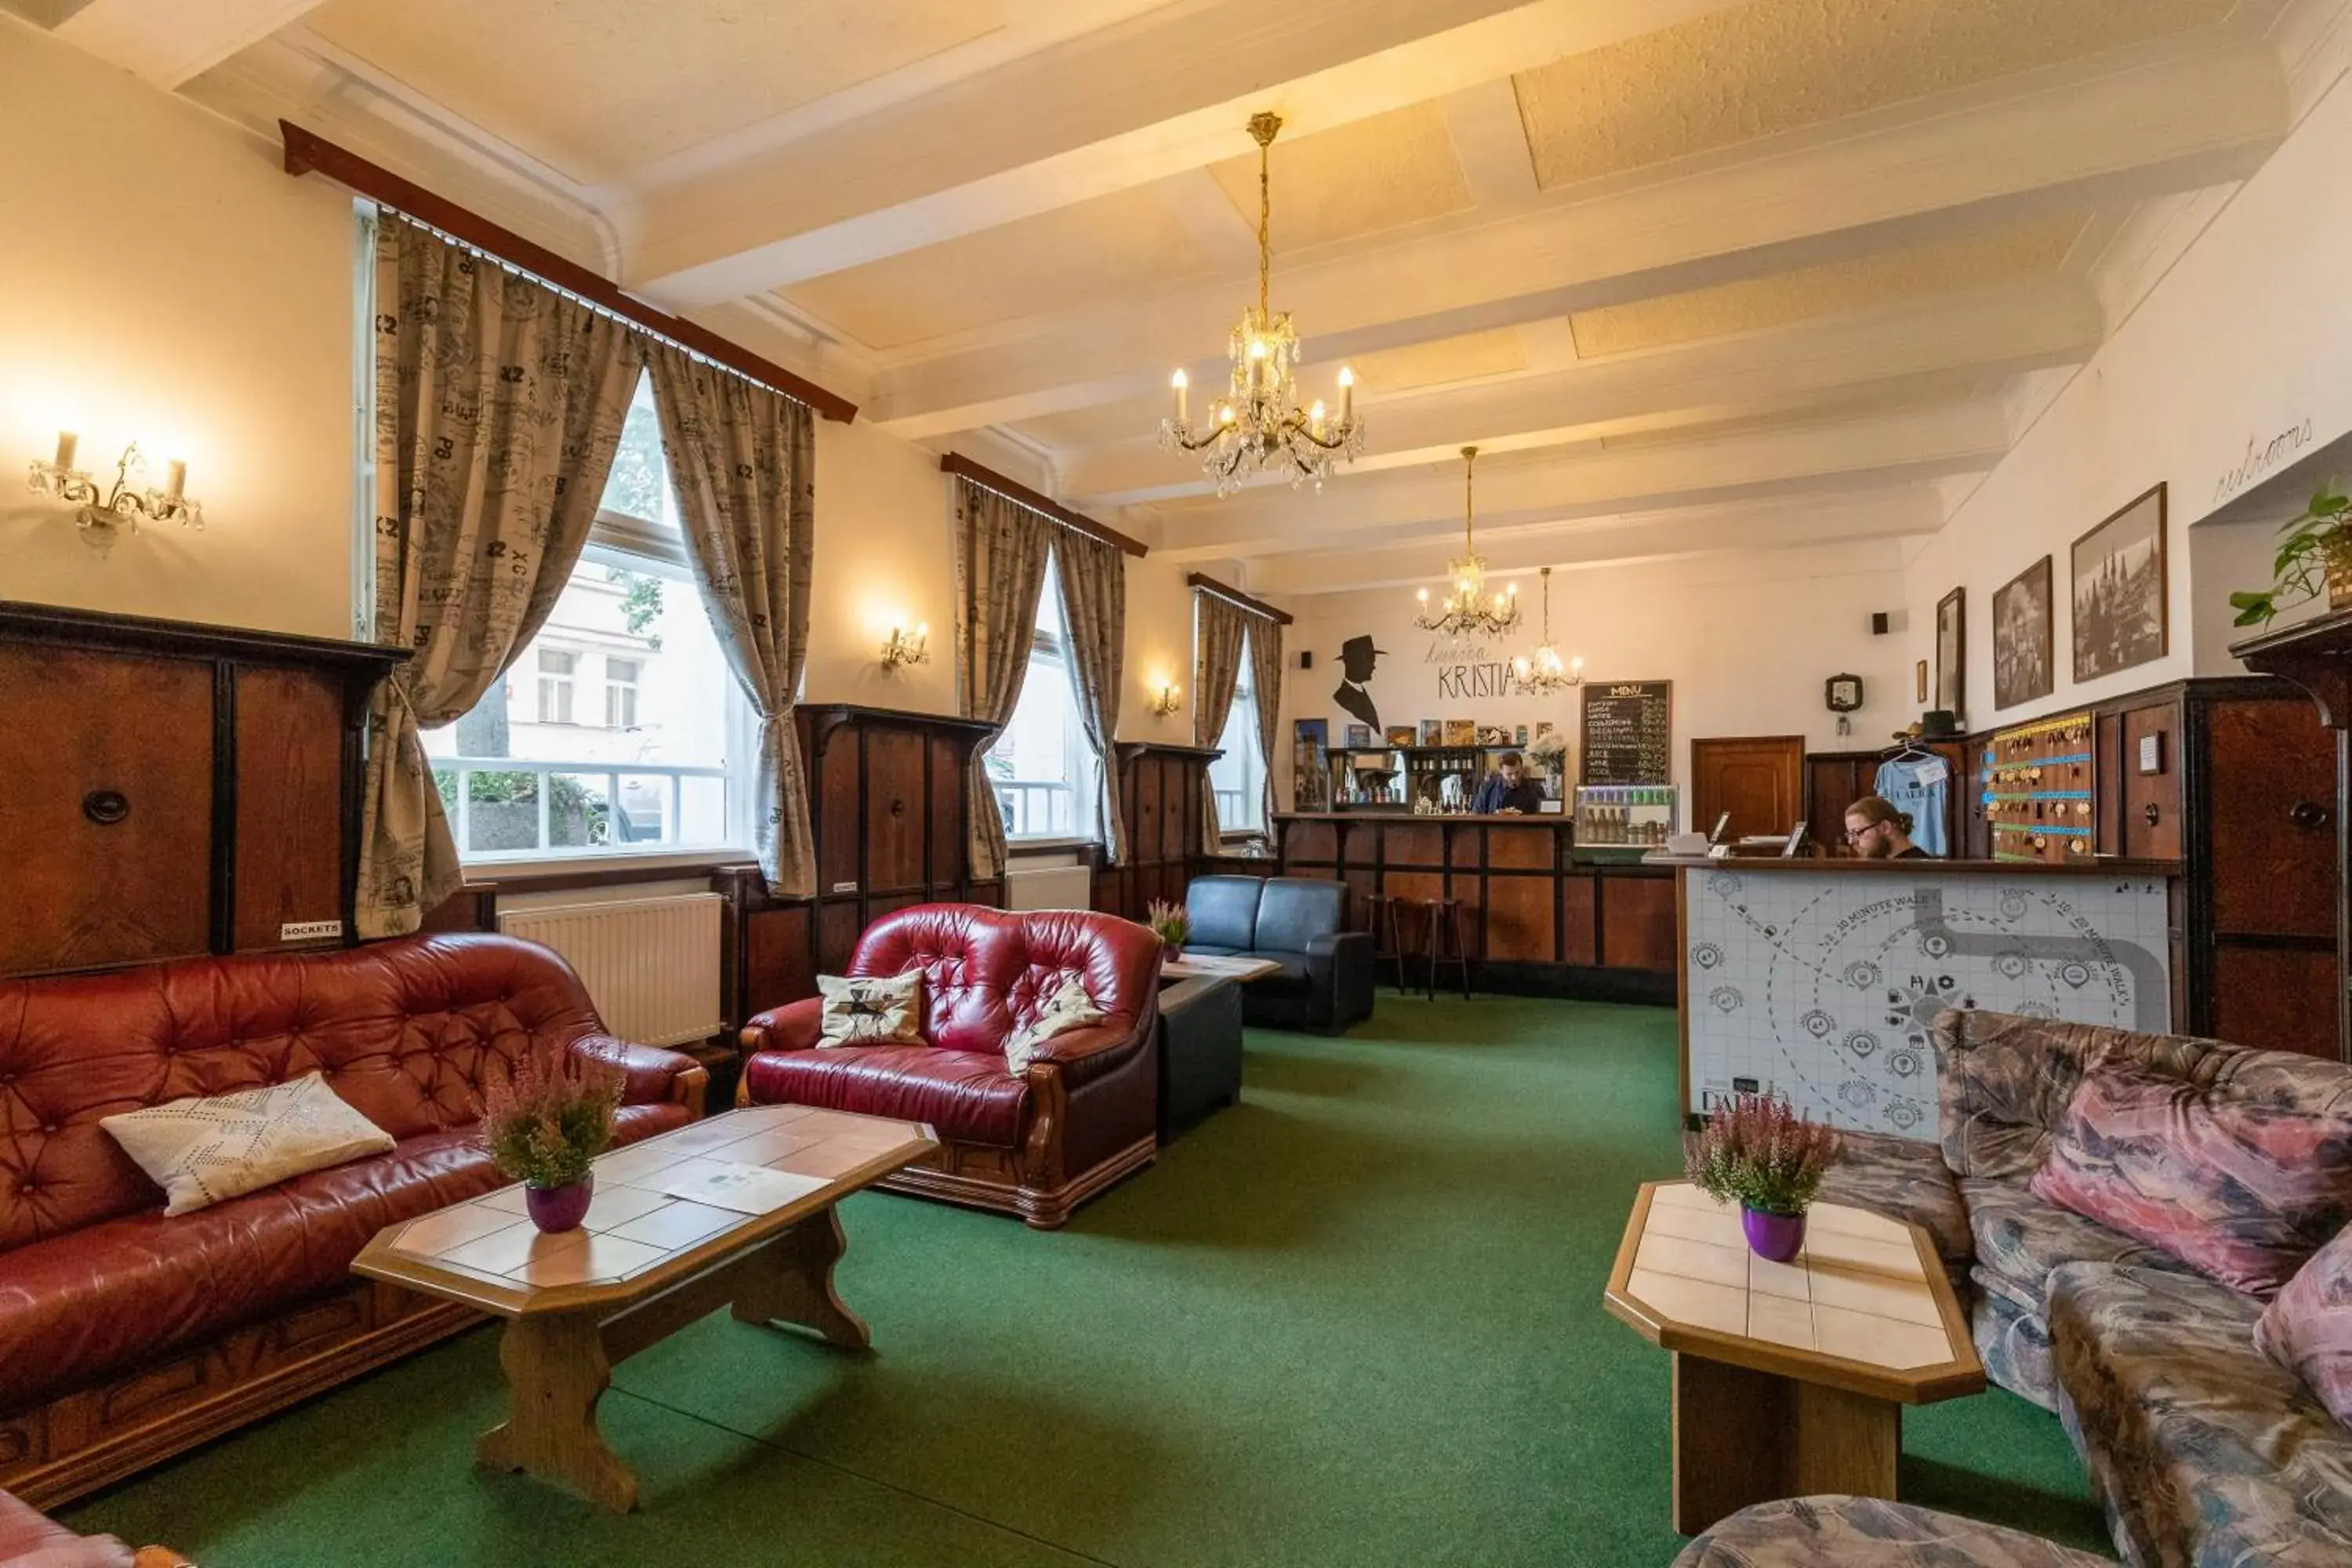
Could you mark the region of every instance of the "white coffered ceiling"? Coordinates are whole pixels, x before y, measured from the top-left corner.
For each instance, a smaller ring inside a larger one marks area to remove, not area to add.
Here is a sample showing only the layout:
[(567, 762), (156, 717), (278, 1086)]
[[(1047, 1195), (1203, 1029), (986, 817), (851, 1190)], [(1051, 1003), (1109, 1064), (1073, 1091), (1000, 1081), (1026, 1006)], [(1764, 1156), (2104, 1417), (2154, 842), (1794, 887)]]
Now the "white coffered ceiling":
[[(2286, 132), (2313, 89), (2299, 72), (2344, 0), (0, 0), (2, 6), (265, 133), (281, 115), (352, 147), (841, 390), (883, 427), (925, 445), (1023, 454), (1038, 486), (1189, 561), (1226, 563), (1253, 590), (1298, 594), (1426, 578), (1459, 530), (1459, 446), (1482, 445), (1482, 547), (1504, 570), (1929, 531)], [(1318, 389), (1347, 361), (1360, 371), (1368, 455), (1319, 495), (1271, 484), (1218, 501), (1192, 461), (1152, 444), (1171, 367), (1221, 385), (1225, 332), (1254, 289), (1255, 159), (1242, 122), (1262, 108), (1288, 121), (1275, 152), (1275, 304), (1297, 317)]]

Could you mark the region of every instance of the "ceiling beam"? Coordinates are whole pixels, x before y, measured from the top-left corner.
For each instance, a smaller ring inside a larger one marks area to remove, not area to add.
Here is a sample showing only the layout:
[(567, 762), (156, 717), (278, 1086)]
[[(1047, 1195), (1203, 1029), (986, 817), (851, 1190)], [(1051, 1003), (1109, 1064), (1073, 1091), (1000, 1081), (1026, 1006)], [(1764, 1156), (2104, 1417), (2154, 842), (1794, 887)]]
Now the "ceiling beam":
[[(1695, 553), (1785, 548), (1934, 534), (1943, 524), (1943, 513), (1933, 488), (1923, 484), (1837, 496), (1799, 496), (1725, 506), (1698, 507), (1655, 513), (1622, 513), (1573, 521), (1481, 547), (1490, 574), (1528, 578), (1542, 567), (1590, 567)], [(1406, 594), (1442, 576), (1442, 562), (1424, 547), (1277, 557), (1249, 563), (1245, 579), (1251, 592), (1291, 598), (1384, 587)], [(1312, 615), (1311, 605), (1299, 605), (1298, 614)]]
[[(1482, 546), (1570, 520), (1727, 501), (1801, 489), (1816, 492), (1870, 488), (1990, 469), (2009, 448), (2009, 426), (1998, 405), (1973, 402), (1578, 453), (1544, 461), (1486, 465), (1479, 474), (1477, 537)], [(1359, 483), (1326, 496), (1269, 491), (1161, 512), (1160, 556), (1178, 561), (1259, 557), (1308, 551), (1358, 551), (1453, 542), (1461, 536), (1464, 500), (1459, 459), (1443, 468), (1420, 468)]]
[[(1655, 414), (1723, 419), (1759, 404), (1786, 405), (1848, 398), (1858, 389), (1965, 371), (1969, 379), (2085, 360), (2102, 340), (2104, 322), (2095, 294), (2082, 279), (2055, 276), (2021, 285), (1939, 297), (1912, 304), (1593, 361), (1563, 370), (1391, 400), (1366, 413), (1376, 447), (1326, 489), (1344, 496), (1350, 476), (1449, 459), (1465, 444), (1499, 451), (1558, 445), (1589, 436), (1591, 426)], [(1213, 488), (1193, 459), (1139, 441), (1081, 452), (1059, 467), (1060, 491), (1079, 504), (1101, 507), (1205, 493)]]
[(322, 0), (91, 0), (55, 26), (56, 37), (170, 91), (314, 9)]
[(1241, 128), (1253, 110), (1278, 110), (1291, 136), (1308, 134), (1508, 74), (1528, 61), (1561, 58), (1730, 5), (1731, 0), (1298, 0), (1270, 8), (1258, 0), (1190, 0), (1049, 47), (991, 71), (642, 196), (631, 223), (629, 285), (675, 310), (765, 290), (1139, 185), (1250, 151)]
[[(1322, 368), (1369, 353), (1727, 282), (2055, 211), (2116, 205), (2247, 177), (2289, 130), (2284, 84), (2273, 53), (2247, 47), (2199, 55), (1796, 148), (1747, 152), (1673, 178), (1647, 177), (1603, 193), (1570, 189), (1514, 216), (1371, 243), (1276, 270), (1277, 302), (1300, 318), (1312, 363)], [(868, 416), (911, 439), (1160, 392), (1171, 365), (1192, 366), (1201, 385), (1224, 379), (1214, 353), (1243, 299), (1230, 278), (1003, 325), (897, 358), (880, 375)]]

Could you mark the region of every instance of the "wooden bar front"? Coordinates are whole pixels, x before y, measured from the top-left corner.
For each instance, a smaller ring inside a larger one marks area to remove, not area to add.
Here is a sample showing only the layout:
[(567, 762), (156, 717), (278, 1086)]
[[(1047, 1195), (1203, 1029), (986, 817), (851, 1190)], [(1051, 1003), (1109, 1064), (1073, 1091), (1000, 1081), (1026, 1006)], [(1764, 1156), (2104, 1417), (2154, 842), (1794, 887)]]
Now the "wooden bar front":
[(1340, 879), (1351, 888), (1349, 921), (1356, 929), (1369, 929), (1371, 898), (1453, 899), (1467, 910), (1465, 928), (1477, 987), (1509, 994), (1667, 1004), (1673, 1000), (1677, 943), (1672, 872), (1625, 859), (1603, 860), (1574, 849), (1571, 821), (1564, 816), (1422, 816), (1369, 813), (1290, 813), (1275, 816), (1281, 874)]

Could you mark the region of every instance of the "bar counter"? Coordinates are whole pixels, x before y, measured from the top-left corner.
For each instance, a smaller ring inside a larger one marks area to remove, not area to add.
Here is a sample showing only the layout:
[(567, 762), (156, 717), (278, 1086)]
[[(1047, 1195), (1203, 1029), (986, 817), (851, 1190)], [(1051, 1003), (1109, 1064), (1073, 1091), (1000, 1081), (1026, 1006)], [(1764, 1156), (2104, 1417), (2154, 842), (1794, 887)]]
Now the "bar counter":
[(1577, 847), (1567, 814), (1416, 816), (1403, 811), (1276, 813), (1276, 848), (1283, 874), (1339, 879), (1351, 887), (1350, 921), (1357, 930), (1370, 929), (1370, 897), (1454, 900), (1464, 907), (1475, 983), (1478, 989), (1511, 994), (1669, 1004), (1674, 1000), (1676, 944), (1674, 868), (1644, 864), (1637, 847)]
[(1644, 868), (1675, 877), (1682, 1047), (1681, 1111), (1702, 1115), (1728, 1096), (1759, 1092), (1785, 1099), (1802, 1114), (1839, 1126), (1930, 1140), (1937, 1129), (1934, 1018), (1948, 1008), (2020, 1013), (2144, 1031), (2168, 1031), (2177, 1012), (2183, 973), (2180, 864), (2168, 860), (2092, 858), (2056, 864), (1983, 860), (1713, 858), (1650, 855)]

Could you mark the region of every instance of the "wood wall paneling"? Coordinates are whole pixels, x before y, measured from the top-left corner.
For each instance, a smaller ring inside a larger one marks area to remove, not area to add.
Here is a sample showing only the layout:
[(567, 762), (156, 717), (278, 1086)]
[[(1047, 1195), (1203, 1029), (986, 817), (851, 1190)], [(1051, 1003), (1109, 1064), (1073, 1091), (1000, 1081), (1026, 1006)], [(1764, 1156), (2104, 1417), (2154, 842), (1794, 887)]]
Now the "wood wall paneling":
[(866, 856), (866, 881), (877, 891), (922, 887), (927, 882), (923, 839), (926, 823), (925, 734), (913, 729), (874, 725), (861, 728), (860, 743), (864, 746)]
[(1557, 944), (1557, 907), (1552, 879), (1545, 875), (1494, 876), (1486, 878), (1484, 885), (1483, 957), (1491, 960), (1548, 963), (1555, 962)]
[(2337, 1026), (2333, 1011), (2312, 1001), (2328, 996), (2335, 986), (2336, 955), (2332, 943), (2326, 946), (2294, 947), (2230, 943), (2218, 946), (2213, 954), (2215, 985), (2210, 1027), (2216, 1037), (2238, 1044), (2296, 1051), (2333, 1060), (2337, 1057)]
[(2218, 932), (2298, 934), (2333, 939), (2338, 895), (2334, 874), (2336, 776), (2333, 741), (2307, 700), (2219, 701), (2205, 706), (2212, 924)]
[[(2133, 858), (2179, 859), (2182, 854), (2182, 800), (2179, 748), (2181, 707), (2176, 700), (2127, 708), (2119, 717), (2119, 745), (2112, 775), (2118, 783), (2122, 853)], [(2150, 774), (2141, 770), (2142, 743), (2153, 742), (2158, 771)]]
[(815, 994), (811, 938), (811, 912), (809, 905), (794, 903), (758, 910), (745, 916), (743, 973), (739, 985), (740, 1018)]
[(234, 945), (238, 952), (340, 943), (341, 933), (289, 942), (281, 934), (284, 926), (345, 920), (341, 868), (344, 842), (344, 696), (340, 679), (315, 670), (247, 667), (236, 671), (234, 701), (236, 757)]
[(1554, 828), (1519, 828), (1496, 825), (1486, 828), (1486, 864), (1496, 868), (1550, 871), (1554, 867), (1560, 834)]
[(1691, 743), (1692, 822), (1709, 827), (1722, 812), (1729, 811), (1731, 836), (1788, 833), (1803, 809), (1804, 754), (1802, 736), (1695, 739)]
[(1672, 877), (1601, 877), (1602, 965), (1612, 968), (1674, 969), (1679, 948), (1676, 928), (1675, 883)]
[(2095, 853), (2101, 855), (2125, 854), (2124, 791), (2116, 786), (2123, 747), (2123, 714), (2119, 711), (2105, 711), (2095, 714), (2093, 730), (2094, 737)]
[(1599, 964), (1599, 887), (1601, 879), (1590, 873), (1567, 875), (1560, 880), (1560, 961), (1570, 965), (1592, 966)]

